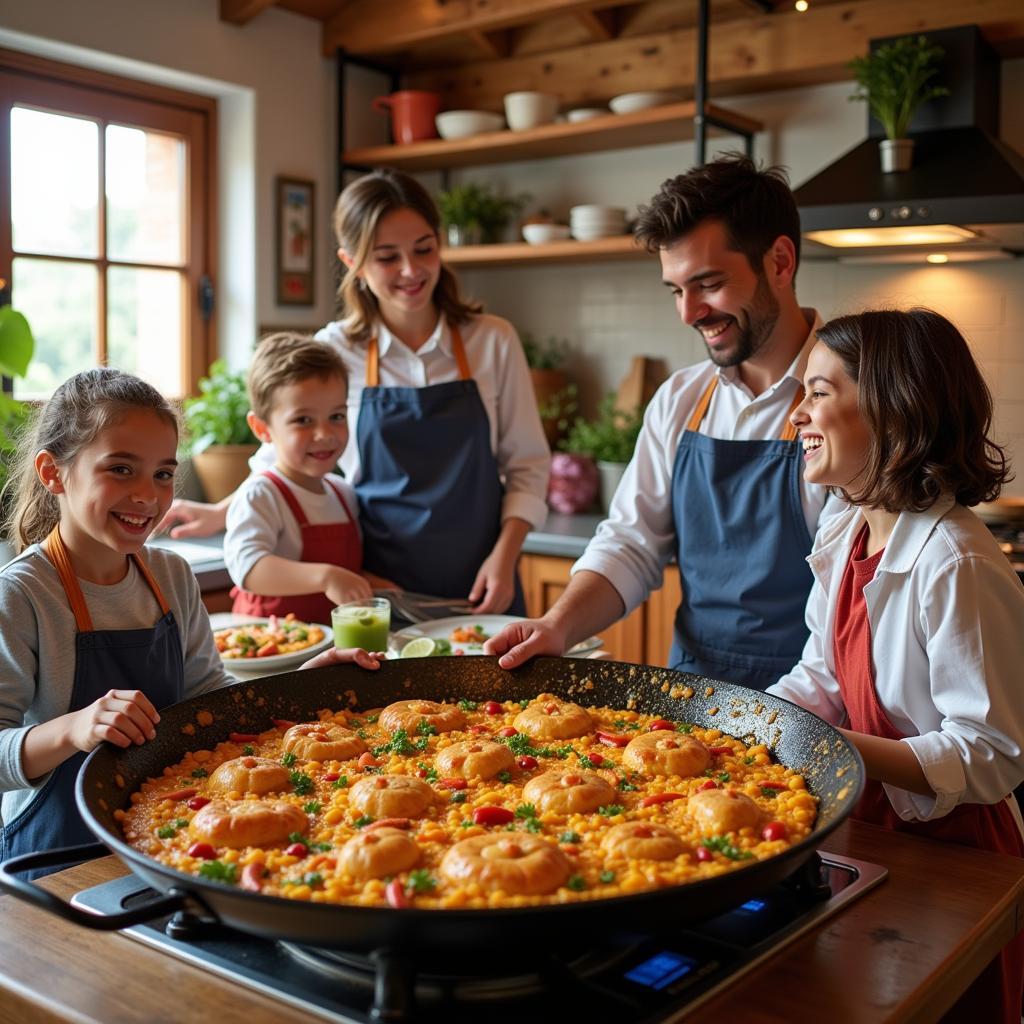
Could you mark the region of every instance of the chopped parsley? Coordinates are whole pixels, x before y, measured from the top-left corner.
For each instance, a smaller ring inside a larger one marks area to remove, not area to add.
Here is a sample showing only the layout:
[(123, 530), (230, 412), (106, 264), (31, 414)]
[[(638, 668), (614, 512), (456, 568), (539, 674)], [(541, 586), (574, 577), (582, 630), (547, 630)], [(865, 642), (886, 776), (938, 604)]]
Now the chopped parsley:
[(465, 802), (467, 795), (464, 791), (455, 791), (451, 793), (450, 802), (456, 804), (460, 804)]
[(308, 848), (313, 852), (322, 853), (326, 852), (332, 849), (332, 844), (325, 842), (312, 842), (307, 844)]
[(294, 879), (287, 879), (280, 883), (284, 886), (308, 885), (310, 888), (323, 884), (323, 875), (319, 872), (308, 872), (300, 878)]
[(761, 787), (760, 791), (762, 796), (771, 799), (777, 798), (778, 794), (778, 790), (773, 788), (765, 787)]
[(159, 827), (156, 833), (159, 839), (169, 839), (174, 837), (177, 831), (173, 824), (170, 824)]
[(200, 767), (195, 769), (191, 772), (191, 777), (196, 778), (204, 778), (208, 776), (208, 771), (204, 768)]
[(624, 792), (636, 791), (638, 787), (632, 783), (624, 776), (619, 779), (618, 788)]
[(586, 882), (582, 875), (578, 874), (573, 874), (568, 879), (566, 883), (566, 887), (573, 891), (579, 892), (586, 889)]
[(611, 817), (622, 813), (624, 809), (622, 805), (614, 804), (604, 805), (599, 807), (597, 812), (603, 816), (607, 817)]
[(202, 863), (199, 868), (199, 875), (204, 878), (230, 884), (234, 884), (237, 880), (237, 865), (233, 863), (228, 863), (218, 860), (209, 860)]
[(430, 875), (429, 870), (421, 868), (413, 870), (410, 874), (406, 887), (407, 891), (421, 894), (433, 891), (437, 884), (435, 879)]
[(366, 718), (366, 722), (369, 724), (376, 724), (379, 719), (379, 715), (371, 715)]
[(750, 859), (753, 855), (749, 851), (741, 850), (729, 841), (728, 837), (724, 836), (713, 836), (703, 840), (702, 845), (707, 849), (718, 852), (729, 859), (734, 860), (739, 860)]
[(748, 766), (754, 764), (755, 760), (754, 756), (748, 756), (744, 758), (743, 763)]
[(593, 761), (585, 754), (577, 752), (577, 756), (580, 766), (585, 769), (593, 769), (596, 767)]
[(718, 773), (717, 778), (719, 782), (729, 782), (731, 779), (731, 774), (728, 772), (723, 772), (719, 774)]
[(523, 821), (523, 826), (526, 831), (533, 833), (537, 833), (542, 831), (543, 827), (541, 822), (535, 818), (528, 818)]
[(419, 735), (424, 736), (437, 735), (438, 731), (436, 727), (432, 725), (424, 719), (419, 722), (417, 726), (416, 731)]
[(424, 736), (415, 740), (414, 746), (415, 750), (422, 751), (427, 749), (429, 742), (429, 736)]
[(296, 843), (306, 846), (307, 842), (304, 836), (298, 832), (293, 832), (288, 835), (288, 842), (293, 844)]
[(310, 814), (317, 814), (321, 809), (321, 804), (317, 801), (311, 801), (303, 805), (303, 812)]
[(461, 828), (466, 828), (470, 827), (475, 823), (470, 819), (463, 819), (459, 824)]
[(503, 770), (498, 773), (497, 776), (498, 780), (503, 783), (507, 783), (511, 782), (512, 777), (510, 772)]
[(497, 737), (500, 741), (505, 743), (516, 756), (530, 755), (529, 756), (564, 759), (575, 750), (570, 744), (558, 748), (544, 747), (539, 748), (534, 746), (529, 736), (522, 733), (517, 733), (508, 737)]
[(356, 733), (359, 738), (365, 740), (368, 735), (365, 729), (359, 728)]
[(522, 699), (516, 703), (520, 704), (519, 705), (521, 710), (525, 710), (530, 704), (530, 699)]
[(575, 844), (581, 842), (581, 836), (576, 832), (571, 830), (563, 833), (559, 836), (559, 843)]
[(532, 818), (536, 817), (537, 812), (534, 804), (530, 803), (523, 803), (518, 806), (514, 812), (515, 817), (519, 819)]
[(347, 776), (342, 775), (337, 779), (332, 782), (332, 789), (339, 789), (346, 788), (348, 784)]
[(251, 745), (247, 744), (243, 746), (242, 751), (243, 755), (253, 755), (255, 751)]
[(427, 782), (435, 782), (438, 778), (438, 772), (433, 768), (422, 762), (417, 762), (417, 768), (425, 773), (423, 776)]
[(372, 817), (367, 815), (363, 815), (354, 820), (353, 825), (356, 828), (362, 828), (370, 824), (372, 824), (375, 819)]
[(688, 734), (692, 732), (693, 727), (690, 723), (678, 722), (676, 725), (676, 730), (680, 732)]
[(293, 765), (297, 760), (297, 756), (291, 752), (286, 752), (281, 758), (281, 762), (284, 766), (289, 767)]
[(372, 753), (376, 758), (386, 753), (393, 753), (399, 755), (406, 755), (412, 753), (415, 749), (409, 740), (407, 731), (404, 729), (399, 729), (395, 733), (390, 741), (373, 748)]
[(289, 778), (294, 788), (294, 792), (300, 796), (306, 796), (312, 793), (314, 789), (314, 784), (313, 780), (308, 774), (298, 771), (294, 771), (289, 774)]
[(599, 879), (602, 884), (609, 884), (615, 881), (615, 871), (606, 870), (600, 873)]
[(458, 708), (464, 712), (475, 712), (478, 708), (478, 702), (465, 699), (458, 700)]

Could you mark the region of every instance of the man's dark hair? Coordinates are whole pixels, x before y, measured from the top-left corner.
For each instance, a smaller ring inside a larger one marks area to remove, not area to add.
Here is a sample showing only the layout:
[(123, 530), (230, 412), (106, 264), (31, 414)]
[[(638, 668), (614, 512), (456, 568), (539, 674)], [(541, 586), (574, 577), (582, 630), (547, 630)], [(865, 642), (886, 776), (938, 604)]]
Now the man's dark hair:
[(800, 229), (799, 216), (786, 173), (781, 167), (758, 168), (751, 159), (741, 153), (725, 153), (709, 163), (665, 181), (649, 205), (640, 207), (634, 234), (638, 242), (652, 253), (674, 245), (705, 220), (718, 220), (724, 225), (730, 249), (745, 255), (755, 274), (763, 272), (763, 257), (779, 236), (789, 237), (794, 246), (798, 266), (800, 253)]

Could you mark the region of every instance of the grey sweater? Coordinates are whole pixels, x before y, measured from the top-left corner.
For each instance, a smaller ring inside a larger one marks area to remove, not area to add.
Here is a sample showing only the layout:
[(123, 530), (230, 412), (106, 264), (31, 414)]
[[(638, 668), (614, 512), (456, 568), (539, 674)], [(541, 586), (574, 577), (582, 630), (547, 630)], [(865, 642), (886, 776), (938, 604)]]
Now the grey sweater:
[[(25, 776), (22, 761), (23, 739), (29, 728), (69, 712), (75, 669), (76, 622), (56, 571), (37, 544), (0, 569), (0, 794), (0, 819), (9, 823), (32, 801), (48, 776), (30, 782)], [(235, 682), (222, 666), (196, 580), (187, 562), (173, 553), (159, 548), (145, 548), (144, 557), (174, 615), (180, 636), (184, 661), (185, 698)], [(96, 630), (151, 628), (162, 615), (157, 601), (132, 560), (124, 580), (109, 586), (78, 580)]]

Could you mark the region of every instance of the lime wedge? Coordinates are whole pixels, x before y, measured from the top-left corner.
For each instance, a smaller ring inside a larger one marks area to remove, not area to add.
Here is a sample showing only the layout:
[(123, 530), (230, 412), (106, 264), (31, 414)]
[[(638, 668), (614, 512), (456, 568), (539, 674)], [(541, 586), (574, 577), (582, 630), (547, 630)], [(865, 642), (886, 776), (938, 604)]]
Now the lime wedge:
[(430, 657), (434, 652), (436, 645), (435, 641), (429, 637), (418, 637), (405, 644), (400, 653), (401, 659), (410, 658), (415, 658)]

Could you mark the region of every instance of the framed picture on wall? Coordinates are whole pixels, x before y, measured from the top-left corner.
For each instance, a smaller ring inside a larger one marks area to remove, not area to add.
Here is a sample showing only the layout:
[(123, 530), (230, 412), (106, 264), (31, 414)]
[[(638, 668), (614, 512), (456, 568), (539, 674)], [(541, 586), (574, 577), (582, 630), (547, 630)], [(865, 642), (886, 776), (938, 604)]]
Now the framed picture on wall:
[(315, 202), (315, 182), (278, 176), (275, 180), (276, 229), (276, 247), (275, 270), (277, 303), (284, 305), (310, 305), (314, 304)]

